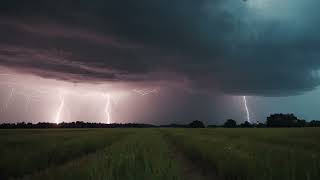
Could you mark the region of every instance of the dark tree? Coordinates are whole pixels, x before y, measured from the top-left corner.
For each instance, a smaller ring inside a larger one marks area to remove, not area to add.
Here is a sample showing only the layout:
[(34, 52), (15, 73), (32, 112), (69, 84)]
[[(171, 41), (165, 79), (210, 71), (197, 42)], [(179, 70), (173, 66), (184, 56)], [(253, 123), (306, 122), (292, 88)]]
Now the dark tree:
[(205, 126), (203, 122), (197, 120), (192, 122), (188, 125), (190, 128), (205, 128)]
[(255, 127), (260, 128), (265, 128), (266, 126), (266, 124), (259, 122), (255, 125)]
[(268, 117), (267, 118), (267, 126), (270, 127), (295, 127), (297, 125), (298, 119), (294, 114), (273, 114)]
[(249, 128), (253, 127), (253, 125), (247, 121), (243, 122), (245, 123), (240, 124), (240, 127), (245, 128)]
[(320, 121), (314, 120), (312, 120), (309, 124), (310, 127), (320, 127)]
[(236, 121), (232, 119), (228, 119), (224, 124), (224, 127), (229, 128), (235, 128), (237, 125)]
[(307, 120), (297, 120), (296, 123), (296, 125), (294, 126), (299, 127), (305, 127), (309, 124), (305, 121)]

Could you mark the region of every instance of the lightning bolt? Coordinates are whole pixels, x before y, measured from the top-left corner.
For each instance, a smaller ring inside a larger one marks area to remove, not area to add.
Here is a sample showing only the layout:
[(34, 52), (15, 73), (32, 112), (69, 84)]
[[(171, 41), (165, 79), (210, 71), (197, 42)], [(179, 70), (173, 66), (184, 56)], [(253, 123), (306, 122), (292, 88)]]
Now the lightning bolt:
[(105, 112), (106, 117), (107, 121), (107, 124), (110, 124), (111, 122), (111, 102), (110, 98), (111, 99), (109, 94), (104, 94), (104, 98), (106, 99)]
[(65, 101), (65, 99), (64, 95), (61, 95), (60, 93), (60, 103), (55, 119), (55, 123), (58, 124), (60, 123), (61, 113), (63, 109)]
[(249, 109), (247, 103), (247, 97), (245, 96), (243, 96), (243, 100), (246, 112), (247, 120), (250, 124), (251, 122), (251, 121)]
[(6, 102), (5, 103), (4, 107), (1, 109), (1, 113), (5, 111), (8, 107), (13, 97), (15, 91), (16, 90), (12, 87), (9, 95)]
[[(20, 95), (24, 96), (26, 100), (25, 107), (25, 112), (28, 112), (28, 108), (31, 100), (34, 101), (40, 101), (39, 98), (40, 97), (35, 96), (20, 92), (17, 91), (15, 87), (10, 87), (13, 85), (18, 85), (14, 83), (7, 83), (8, 87), (9, 88), (11, 89), (10, 93), (7, 99), (4, 104), (4, 105), (0, 111), (2, 113), (7, 109), (12, 101), (12, 99), (13, 99), (15, 95)], [(4, 84), (6, 84), (5, 82)]]

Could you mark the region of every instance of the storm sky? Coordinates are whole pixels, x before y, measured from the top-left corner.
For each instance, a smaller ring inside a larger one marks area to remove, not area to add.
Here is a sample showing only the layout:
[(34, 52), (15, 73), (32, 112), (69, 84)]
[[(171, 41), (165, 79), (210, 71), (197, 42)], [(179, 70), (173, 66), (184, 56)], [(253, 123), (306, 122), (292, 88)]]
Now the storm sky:
[(320, 82), (320, 29), (319, 0), (172, 0), (125, 0), (121, 1), (89, 0), (1, 0), (0, 5), (0, 73), (1, 122), (40, 121), (85, 121), (106, 122), (109, 117), (112, 122), (183, 123), (198, 119), (211, 124), (220, 124), (228, 118), (235, 118), (239, 123), (247, 119), (242, 96), (247, 96), (248, 104), (252, 121), (264, 121), (267, 115), (278, 112), (293, 113), (308, 120), (320, 119), (318, 111), (320, 94), (318, 87)]

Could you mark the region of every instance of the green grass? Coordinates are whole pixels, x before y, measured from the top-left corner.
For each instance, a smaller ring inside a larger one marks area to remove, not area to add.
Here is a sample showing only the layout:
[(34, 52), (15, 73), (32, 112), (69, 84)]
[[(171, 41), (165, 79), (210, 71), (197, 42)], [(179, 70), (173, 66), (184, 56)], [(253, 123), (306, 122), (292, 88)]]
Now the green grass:
[(80, 157), (104, 147), (122, 138), (130, 133), (128, 130), (116, 130), (112, 129), (108, 130), (90, 130), (82, 129), (78, 130), (66, 129), (60, 130), (0, 130), (0, 179), (7, 179), (10, 177), (20, 177), (27, 174), (66, 162), (75, 158)]
[(0, 130), (0, 180), (10, 179), (39, 180), (45, 179), (54, 180), (74, 179), (85, 180), (93, 179), (120, 180), (172, 180), (187, 179), (182, 169), (190, 165), (182, 163), (180, 159), (175, 157), (177, 152), (189, 159), (199, 169), (205, 169), (214, 173), (222, 180), (254, 179), (265, 180), (320, 180), (320, 128), (306, 128), (292, 129), (85, 129), (21, 130)]
[(202, 164), (208, 166), (222, 179), (230, 180), (245, 179), (274, 180), (298, 180), (302, 179), (307, 180), (315, 180), (320, 178), (320, 129), (314, 128), (306, 128), (304, 129), (206, 129), (202, 130), (194, 129), (178, 129), (174, 130), (170, 129), (162, 130), (168, 139), (177, 146), (190, 158), (196, 160)]
[(134, 134), (108, 147), (101, 151), (83, 158), (73, 161), (65, 165), (50, 169), (25, 178), (25, 180), (30, 179), (40, 180), (45, 179), (49, 180), (57, 179), (61, 180), (68, 179), (88, 180), (86, 179), (99, 180), (105, 179), (110, 180), (165, 180), (163, 179), (172, 180), (178, 180), (180, 176), (178, 166), (174, 160), (170, 158), (170, 153), (167, 144), (156, 130), (144, 130), (140, 129)]

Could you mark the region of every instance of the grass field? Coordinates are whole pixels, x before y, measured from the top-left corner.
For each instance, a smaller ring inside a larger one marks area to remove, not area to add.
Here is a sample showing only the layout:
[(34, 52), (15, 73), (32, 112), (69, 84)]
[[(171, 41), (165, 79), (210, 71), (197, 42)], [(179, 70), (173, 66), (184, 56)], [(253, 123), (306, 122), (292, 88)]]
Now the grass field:
[(158, 180), (211, 179), (231, 180), (235, 179), (288, 180), (320, 180), (320, 128), (304, 128), (300, 129), (59, 129), (37, 130), (0, 130), (0, 179), (50, 179), (72, 179), (141, 180)]
[(201, 164), (205, 165), (218, 174), (221, 179), (231, 180), (236, 179), (287, 180), (300, 180), (320, 179), (320, 129), (307, 128), (305, 129), (204, 129), (206, 130), (190, 129), (166, 130), (165, 133), (169, 140), (181, 149), (185, 155)]

